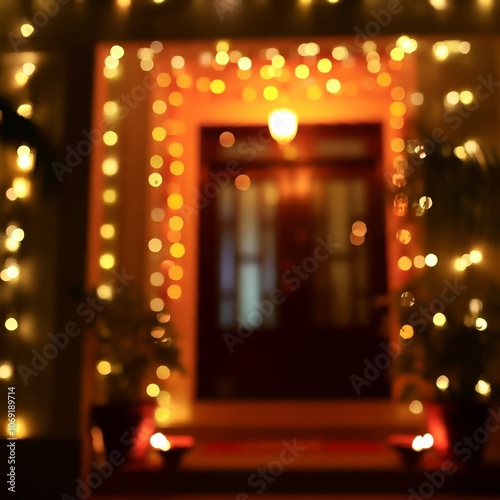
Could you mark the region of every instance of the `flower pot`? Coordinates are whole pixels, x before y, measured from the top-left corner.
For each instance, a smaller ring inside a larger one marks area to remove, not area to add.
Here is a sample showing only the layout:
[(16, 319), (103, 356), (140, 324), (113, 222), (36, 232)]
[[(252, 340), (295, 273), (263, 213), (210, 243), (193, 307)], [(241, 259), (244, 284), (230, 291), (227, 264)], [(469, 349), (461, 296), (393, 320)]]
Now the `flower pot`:
[(151, 402), (128, 402), (94, 406), (92, 410), (92, 423), (101, 429), (105, 450), (107, 457), (114, 451), (121, 453), (127, 460), (141, 460), (145, 457), (149, 449), (149, 438), (154, 431), (154, 423), (153, 416), (155, 404)]
[(474, 402), (446, 402), (444, 403), (431, 403), (427, 405), (428, 428), (434, 439), (434, 448), (443, 459), (451, 460), (459, 467), (479, 466), (482, 460), (484, 444), (488, 441), (488, 431), (484, 428), (487, 415), (488, 405)]

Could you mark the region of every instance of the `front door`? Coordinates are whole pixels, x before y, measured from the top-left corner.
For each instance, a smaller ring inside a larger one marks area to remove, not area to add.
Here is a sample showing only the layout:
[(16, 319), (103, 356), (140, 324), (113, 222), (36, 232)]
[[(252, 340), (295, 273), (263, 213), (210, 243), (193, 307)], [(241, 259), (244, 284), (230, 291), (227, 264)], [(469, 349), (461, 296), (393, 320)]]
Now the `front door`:
[[(365, 358), (372, 359), (380, 352), (380, 320), (374, 307), (374, 298), (386, 293), (383, 205), (374, 162), (357, 163), (355, 167), (339, 163), (277, 164), (264, 162), (246, 167), (243, 174), (226, 185), (208, 207), (200, 213), (200, 261), (198, 372), (198, 396), (203, 399), (245, 398), (266, 399), (327, 399), (355, 397), (349, 376), (361, 372)], [(388, 397), (387, 379), (382, 376), (363, 391), (364, 397)], [(215, 173), (220, 166), (213, 163), (210, 167)]]

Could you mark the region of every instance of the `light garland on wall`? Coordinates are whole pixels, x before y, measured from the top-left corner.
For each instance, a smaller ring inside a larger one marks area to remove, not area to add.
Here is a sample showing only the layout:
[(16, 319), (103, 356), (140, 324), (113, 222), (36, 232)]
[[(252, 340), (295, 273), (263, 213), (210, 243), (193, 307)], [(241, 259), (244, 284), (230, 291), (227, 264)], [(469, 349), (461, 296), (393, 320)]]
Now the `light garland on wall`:
[[(16, 305), (22, 292), (19, 285), (21, 281), (23, 270), (22, 266), (23, 262), (19, 254), (26, 236), (24, 227), (26, 222), (26, 213), (33, 194), (32, 181), (30, 177), (36, 161), (36, 148), (32, 145), (28, 145), (22, 136), (15, 138), (16, 143), (0, 144), (0, 162), (4, 174), (3, 181), (6, 188), (2, 202), (2, 231), (0, 235), (1, 253), (0, 279), (2, 286), (6, 287), (4, 294), (5, 302), (3, 306), (6, 316), (2, 318), (4, 329), (4, 336), (3, 342), (6, 348), (1, 351), (8, 354), (13, 337), (23, 331), (23, 315)], [(30, 62), (19, 63), (12, 80), (13, 86), (19, 88), (19, 94), (25, 94), (24, 87), (37, 69), (34, 63)], [(2, 357), (0, 361), (0, 379), (10, 384), (14, 377), (14, 360)], [(17, 115), (10, 116), (9, 119), (19, 120), (28, 119), (33, 115), (33, 105), (18, 94), (21, 103), (17, 108)], [(17, 414), (14, 432), (17, 437), (24, 437), (26, 433), (24, 418)], [(5, 128), (5, 117), (0, 110), (0, 126)], [(7, 435), (12, 435), (13, 428), (9, 426)]]

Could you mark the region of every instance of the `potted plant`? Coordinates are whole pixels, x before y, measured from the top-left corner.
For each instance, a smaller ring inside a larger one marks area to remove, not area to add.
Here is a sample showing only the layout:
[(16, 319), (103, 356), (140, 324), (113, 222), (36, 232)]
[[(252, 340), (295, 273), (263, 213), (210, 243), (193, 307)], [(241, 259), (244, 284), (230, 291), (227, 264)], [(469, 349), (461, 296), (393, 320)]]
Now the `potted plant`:
[[(133, 455), (129, 452), (138, 446), (136, 439), (141, 422), (152, 417), (156, 404), (154, 391), (157, 387), (149, 385), (161, 383), (157, 373), (163, 378), (172, 370), (182, 370), (176, 335), (171, 325), (169, 313), (158, 314), (150, 310), (148, 301), (140, 288), (132, 283), (123, 288), (108, 300), (100, 299), (101, 309), (97, 316), (95, 324), (97, 382), (104, 396), (105, 403), (93, 406), (93, 419), (102, 432), (106, 451), (117, 450), (128, 456), (138, 456), (137, 449)], [(157, 370), (162, 370), (162, 376)]]
[[(397, 396), (407, 400), (423, 400), (426, 404), (430, 432), (434, 435), (436, 449), (445, 457), (465, 466), (480, 463), (482, 447), (485, 441), (482, 432), (490, 405), (500, 397), (500, 278), (496, 276), (488, 262), (498, 252), (499, 230), (494, 220), (498, 212), (498, 195), (499, 170), (494, 162), (488, 162), (477, 144), (473, 153), (461, 160), (451, 153), (454, 149), (448, 145), (428, 157), (422, 166), (422, 181), (412, 196), (416, 199), (424, 195), (433, 200), (432, 208), (421, 218), (425, 228), (425, 253), (435, 253), (439, 258), (437, 266), (412, 270), (404, 289), (398, 293), (401, 325), (406, 325), (402, 333), (406, 344), (393, 367)], [(464, 442), (464, 437), (471, 437), (474, 442)]]

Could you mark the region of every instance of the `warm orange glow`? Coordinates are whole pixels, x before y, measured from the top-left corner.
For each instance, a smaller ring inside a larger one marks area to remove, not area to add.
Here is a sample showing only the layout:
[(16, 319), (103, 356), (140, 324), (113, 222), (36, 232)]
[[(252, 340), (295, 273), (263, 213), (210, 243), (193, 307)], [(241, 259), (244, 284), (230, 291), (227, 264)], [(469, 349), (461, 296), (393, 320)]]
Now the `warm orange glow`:
[(207, 77), (201, 77), (197, 79), (196, 83), (196, 87), (198, 91), (203, 92), (208, 92), (210, 89), (210, 79)]
[(226, 131), (219, 136), (219, 141), (220, 145), (226, 148), (229, 148), (233, 146), (235, 142), (235, 138), (233, 133)]
[(180, 209), (183, 205), (183, 199), (181, 195), (177, 193), (172, 193), (167, 199), (167, 203), (170, 208), (176, 210), (176, 209)]
[(234, 182), (237, 189), (241, 191), (244, 191), (250, 188), (251, 184), (251, 181), (249, 176), (244, 174), (242, 174), (236, 177)]
[(183, 227), (184, 223), (182, 218), (179, 216), (174, 216), (169, 219), (169, 225), (170, 229), (176, 231), (180, 231)]
[(167, 290), (167, 294), (169, 298), (175, 300), (180, 298), (182, 293), (181, 287), (178, 285), (170, 285)]
[(246, 87), (242, 92), (242, 97), (244, 101), (249, 102), (253, 102), (257, 98), (257, 94), (256, 90), (252, 87)]
[(180, 143), (173, 143), (169, 146), (168, 151), (169, 153), (172, 157), (177, 158), (181, 157), (184, 151), (184, 146)]
[(175, 91), (171, 93), (170, 94), (168, 98), (169, 102), (172, 106), (178, 106), (182, 105), (183, 101), (183, 97), (181, 93), (177, 91)]

